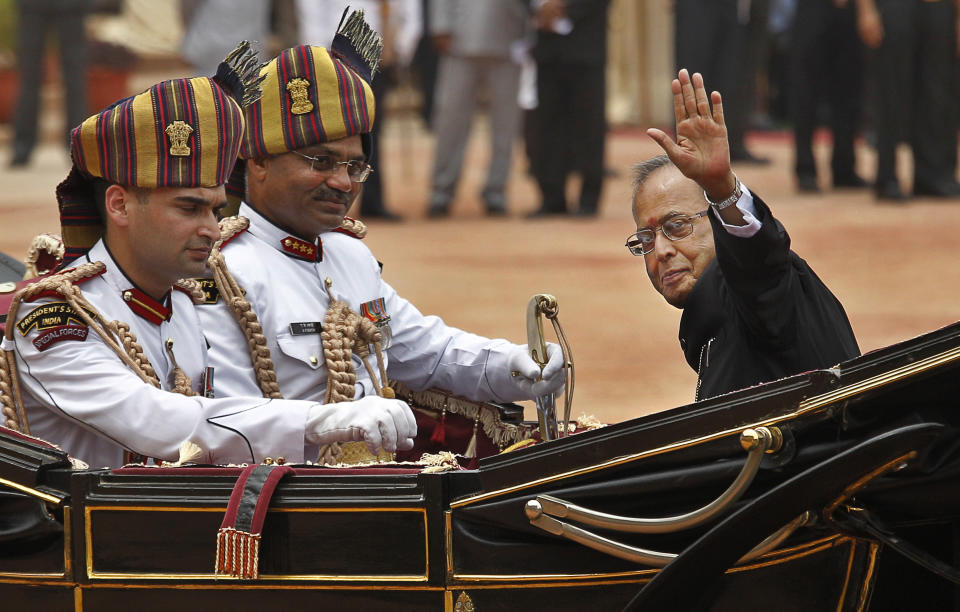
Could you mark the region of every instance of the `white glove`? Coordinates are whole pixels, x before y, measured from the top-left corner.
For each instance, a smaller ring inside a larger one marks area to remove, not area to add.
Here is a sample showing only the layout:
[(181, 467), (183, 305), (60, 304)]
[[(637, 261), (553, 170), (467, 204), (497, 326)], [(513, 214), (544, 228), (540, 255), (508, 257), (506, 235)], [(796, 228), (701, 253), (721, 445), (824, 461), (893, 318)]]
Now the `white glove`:
[(338, 442), (364, 441), (372, 454), (377, 455), (381, 447), (388, 452), (412, 449), (417, 431), (416, 420), (410, 408), (404, 401), (373, 396), (366, 396), (356, 401), (314, 405), (308, 411), (305, 429), (305, 440), (309, 443), (320, 445)]
[(559, 391), (565, 383), (564, 361), (561, 348), (556, 343), (546, 343), (548, 362), (541, 373), (540, 368), (530, 355), (526, 345), (515, 346), (511, 351), (508, 360), (508, 374), (519, 399), (531, 399)]

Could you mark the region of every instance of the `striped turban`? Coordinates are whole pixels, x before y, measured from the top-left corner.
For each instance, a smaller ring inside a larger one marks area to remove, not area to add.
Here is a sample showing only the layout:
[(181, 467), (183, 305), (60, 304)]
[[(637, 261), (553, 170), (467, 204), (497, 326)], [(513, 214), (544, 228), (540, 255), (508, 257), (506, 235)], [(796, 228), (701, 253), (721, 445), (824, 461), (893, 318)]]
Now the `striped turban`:
[[(306, 44), (285, 50), (265, 65), (260, 74), (262, 81), (262, 98), (245, 109), (246, 130), (239, 156), (243, 159), (260, 159), (320, 143), (329, 142), (355, 135), (363, 136), (364, 151), (370, 156), (369, 133), (373, 127), (375, 108), (374, 98), (370, 83), (382, 49), (381, 37), (364, 22), (362, 11), (354, 11), (340, 26), (330, 49)], [(244, 193), (244, 164), (239, 163), (227, 186), (228, 201), (237, 206)]]
[(102, 236), (105, 224), (95, 204), (94, 185), (96, 179), (135, 188), (184, 187), (216, 187), (226, 183), (236, 161), (244, 131), (243, 105), (253, 102), (258, 93), (257, 60), (248, 43), (244, 42), (221, 64), (215, 77), (182, 78), (161, 82), (141, 93), (119, 101), (83, 122), (71, 131), (71, 156), (74, 164), (68, 176), (57, 188), (66, 262), (83, 254)]

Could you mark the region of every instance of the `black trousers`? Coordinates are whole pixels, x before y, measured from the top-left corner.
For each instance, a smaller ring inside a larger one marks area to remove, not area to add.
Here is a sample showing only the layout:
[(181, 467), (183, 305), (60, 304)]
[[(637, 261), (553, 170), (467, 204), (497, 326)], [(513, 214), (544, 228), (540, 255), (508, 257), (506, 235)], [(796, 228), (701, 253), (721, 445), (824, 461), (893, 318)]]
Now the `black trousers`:
[(751, 106), (745, 95), (744, 81), (755, 76), (745, 74), (743, 56), (746, 28), (739, 18), (737, 0), (675, 0), (675, 54), (677, 70), (687, 68), (691, 74), (697, 72), (702, 73), (707, 91), (719, 91), (723, 97), (723, 106), (731, 153), (735, 157), (745, 152), (744, 139), (747, 115)]
[(954, 179), (957, 141), (952, 119), (953, 105), (952, 99), (956, 32), (954, 3), (950, 0), (929, 1), (919, 0), (878, 0), (878, 8), (882, 17), (885, 34), (883, 42), (875, 55), (877, 89), (878, 183), (896, 180), (895, 150), (898, 142), (909, 142), (912, 146), (914, 162), (914, 186)]
[(86, 88), (86, 41), (83, 24), (87, 3), (82, 0), (18, 0), (19, 15), (18, 36), (18, 66), (20, 86), (14, 117), (14, 159), (25, 159), (29, 157), (37, 141), (38, 127), (39, 95), (43, 77), (43, 63), (45, 51), (45, 36), (48, 28), (53, 28), (57, 37), (60, 56), (60, 65), (65, 87), (64, 101), (66, 108), (65, 142), (69, 144), (69, 132), (88, 116)]
[(582, 179), (579, 206), (580, 212), (590, 214), (597, 212), (603, 183), (604, 155), (606, 127), (605, 116), (605, 65), (579, 65), (562, 62), (537, 62), (537, 81), (538, 103), (534, 116), (537, 137), (536, 160), (532, 160), (531, 166), (540, 188), (542, 199), (541, 208), (546, 211), (560, 213), (567, 211), (565, 188), (567, 177), (573, 172), (580, 172)]
[(798, 3), (795, 17), (792, 62), (792, 112), (795, 134), (795, 168), (797, 175), (816, 175), (812, 141), (815, 129), (821, 122), (818, 109), (827, 109), (827, 120), (833, 135), (833, 148), (831, 164), (834, 179), (853, 176), (855, 170), (854, 145), (860, 114), (862, 74), (862, 52), (856, 27), (855, 7), (851, 1), (843, 8), (837, 8), (833, 0), (804, 0)]

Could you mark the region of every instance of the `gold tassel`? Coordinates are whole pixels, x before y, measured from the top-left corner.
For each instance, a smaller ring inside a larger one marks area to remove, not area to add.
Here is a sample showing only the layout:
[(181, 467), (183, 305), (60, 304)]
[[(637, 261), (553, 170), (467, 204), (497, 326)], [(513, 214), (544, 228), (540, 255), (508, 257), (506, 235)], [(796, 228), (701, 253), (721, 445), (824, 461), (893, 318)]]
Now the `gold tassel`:
[(471, 439), (464, 454), (464, 458), (475, 458), (477, 453), (477, 434), (479, 419), (479, 412), (474, 420), (474, 424)]
[(242, 579), (257, 579), (259, 575), (259, 551), (261, 534), (254, 534), (238, 531), (234, 528), (220, 528), (217, 535), (217, 547), (215, 569), (215, 576), (230, 576)]

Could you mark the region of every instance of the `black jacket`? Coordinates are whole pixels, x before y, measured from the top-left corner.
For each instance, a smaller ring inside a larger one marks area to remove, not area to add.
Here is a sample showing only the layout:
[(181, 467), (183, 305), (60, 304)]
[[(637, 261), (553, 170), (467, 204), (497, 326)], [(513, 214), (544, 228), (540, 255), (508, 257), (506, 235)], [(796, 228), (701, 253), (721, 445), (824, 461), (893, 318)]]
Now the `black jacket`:
[(741, 238), (729, 234), (712, 212), (709, 216), (716, 246), (716, 255), (690, 293), (680, 322), (679, 339), (688, 364), (698, 373), (696, 399), (703, 399), (810, 370), (830, 367), (860, 354), (852, 328), (841, 304), (803, 259), (790, 250), (790, 239), (786, 231), (754, 193), (754, 202), (762, 227), (753, 237)]

